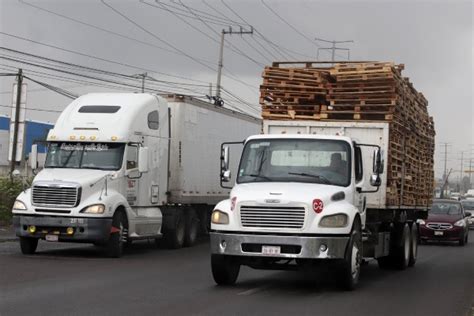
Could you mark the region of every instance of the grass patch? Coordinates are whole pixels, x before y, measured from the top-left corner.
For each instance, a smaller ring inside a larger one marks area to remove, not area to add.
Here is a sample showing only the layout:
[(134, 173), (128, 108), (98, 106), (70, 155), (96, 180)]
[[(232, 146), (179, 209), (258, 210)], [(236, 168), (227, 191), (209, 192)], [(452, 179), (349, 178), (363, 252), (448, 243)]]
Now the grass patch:
[(11, 210), (14, 202), (16, 198), (24, 188), (23, 180), (19, 179), (15, 179), (12, 181), (8, 178), (0, 178), (0, 224), (5, 225), (11, 225), (12, 214)]

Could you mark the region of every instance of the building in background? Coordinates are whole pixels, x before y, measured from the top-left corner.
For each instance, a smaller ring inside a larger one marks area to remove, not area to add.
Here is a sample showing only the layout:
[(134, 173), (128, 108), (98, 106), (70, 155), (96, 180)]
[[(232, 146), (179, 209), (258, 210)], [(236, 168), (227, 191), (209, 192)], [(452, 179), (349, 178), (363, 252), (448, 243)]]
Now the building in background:
[[(52, 129), (54, 125), (50, 123), (36, 121), (30, 120), (26, 120), (24, 141), (25, 141), (23, 148), (24, 151), (22, 157), (23, 157), (21, 165), (17, 167), (22, 173), (25, 169), (25, 162), (31, 151), (32, 144), (37, 143), (39, 156), (38, 159), (40, 162), (44, 161), (44, 157), (46, 152), (46, 147), (41, 142), (46, 140), (47, 135), (50, 129)], [(9, 172), (9, 167), (10, 163), (8, 159), (9, 143), (10, 118), (7, 116), (0, 116), (0, 175), (7, 175)]]

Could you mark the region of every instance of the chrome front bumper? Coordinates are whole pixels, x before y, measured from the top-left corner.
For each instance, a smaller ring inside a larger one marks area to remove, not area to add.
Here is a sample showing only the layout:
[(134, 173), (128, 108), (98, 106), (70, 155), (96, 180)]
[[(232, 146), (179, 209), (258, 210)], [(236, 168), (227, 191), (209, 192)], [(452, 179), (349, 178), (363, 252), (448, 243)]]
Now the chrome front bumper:
[[(288, 258), (323, 259), (340, 259), (344, 258), (346, 247), (350, 237), (327, 237), (313, 236), (315, 237), (299, 236), (258, 235), (239, 234), (216, 232), (211, 232), (210, 236), (211, 254), (257, 257)], [(261, 246), (279, 246), (282, 250), (280, 254), (267, 255), (262, 253)]]

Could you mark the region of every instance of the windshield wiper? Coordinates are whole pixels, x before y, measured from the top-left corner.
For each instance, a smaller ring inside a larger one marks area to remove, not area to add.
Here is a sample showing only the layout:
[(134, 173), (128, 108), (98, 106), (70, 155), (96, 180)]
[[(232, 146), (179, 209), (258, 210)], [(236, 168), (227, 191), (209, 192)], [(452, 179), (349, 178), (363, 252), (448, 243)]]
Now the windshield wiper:
[(270, 181), (271, 181), (271, 178), (268, 177), (260, 174), (244, 174), (240, 176), (248, 176), (256, 178), (264, 179)]
[(323, 183), (327, 184), (331, 184), (331, 181), (325, 177), (321, 175), (317, 175), (306, 173), (298, 173), (290, 172), (287, 174), (292, 175), (296, 175), (301, 176), (312, 177), (317, 179), (322, 180)]

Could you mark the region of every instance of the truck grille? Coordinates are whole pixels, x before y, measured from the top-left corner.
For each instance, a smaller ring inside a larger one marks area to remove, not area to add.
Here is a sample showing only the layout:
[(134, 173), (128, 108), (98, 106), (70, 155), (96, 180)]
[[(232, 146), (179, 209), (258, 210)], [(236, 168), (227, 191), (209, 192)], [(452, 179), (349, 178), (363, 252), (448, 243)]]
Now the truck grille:
[(438, 230), (444, 230), (451, 229), (453, 226), (451, 224), (447, 223), (428, 223), (426, 226), (431, 229)]
[(303, 227), (305, 219), (305, 207), (293, 207), (271, 206), (241, 206), (240, 209), (241, 222), (243, 227), (281, 228), (301, 229)]
[(80, 188), (67, 186), (69, 187), (62, 186), (60, 187), (44, 185), (34, 185), (32, 189), (32, 199), (33, 205), (42, 205), (64, 207), (74, 207), (79, 204), (80, 192)]

